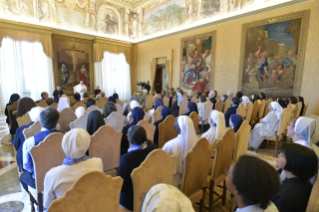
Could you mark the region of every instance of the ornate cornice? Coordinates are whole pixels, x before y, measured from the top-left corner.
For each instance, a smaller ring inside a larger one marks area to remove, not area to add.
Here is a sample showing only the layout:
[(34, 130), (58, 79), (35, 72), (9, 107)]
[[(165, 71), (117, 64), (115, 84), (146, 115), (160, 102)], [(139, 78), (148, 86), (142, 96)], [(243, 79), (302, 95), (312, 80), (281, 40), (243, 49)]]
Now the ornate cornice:
[(120, 41), (112, 39), (104, 38), (97, 37), (93, 40), (93, 44), (97, 43), (101, 43), (111, 45), (119, 46), (129, 48), (133, 45), (132, 44), (128, 42)]
[(52, 33), (52, 29), (48, 27), (44, 27), (31, 24), (23, 23), (15, 21), (11, 21), (3, 19), (0, 19), (0, 28), (2, 28), (16, 30), (31, 32), (42, 34), (47, 34), (51, 35)]

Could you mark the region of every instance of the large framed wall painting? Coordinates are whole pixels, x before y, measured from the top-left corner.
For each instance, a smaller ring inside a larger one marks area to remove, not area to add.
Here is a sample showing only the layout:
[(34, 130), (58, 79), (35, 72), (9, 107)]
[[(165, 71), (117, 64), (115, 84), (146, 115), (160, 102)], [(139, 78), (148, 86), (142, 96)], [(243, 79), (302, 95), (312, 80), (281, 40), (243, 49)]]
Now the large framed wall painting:
[(92, 92), (93, 88), (94, 78), (93, 66), (92, 51), (93, 46), (92, 41), (53, 35), (52, 37), (53, 41), (54, 59), (54, 65), (53, 63), (54, 70), (55, 82), (56, 86), (60, 85), (64, 93), (68, 95), (74, 95), (74, 86), (79, 84), (81, 80), (87, 87), (89, 92)]
[(310, 10), (303, 11), (266, 19), (244, 24), (242, 28), (242, 36), (238, 90), (240, 90), (247, 95), (263, 92), (268, 97), (285, 97), (293, 95), (296, 96), (300, 95), (301, 84), (303, 68), (307, 34)]
[(213, 89), (212, 86), (214, 71), (215, 46), (216, 40), (216, 31), (207, 33), (193, 36), (181, 39), (181, 49), (180, 56), (181, 54), (180, 65), (180, 86), (182, 90), (189, 90), (196, 91), (200, 93)]

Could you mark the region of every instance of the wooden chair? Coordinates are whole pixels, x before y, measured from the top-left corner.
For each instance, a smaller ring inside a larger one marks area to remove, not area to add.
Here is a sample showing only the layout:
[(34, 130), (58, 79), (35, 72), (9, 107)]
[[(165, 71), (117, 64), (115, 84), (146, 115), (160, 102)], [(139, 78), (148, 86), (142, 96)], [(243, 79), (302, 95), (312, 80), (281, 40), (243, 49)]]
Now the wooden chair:
[(87, 130), (87, 122), (88, 116), (86, 115), (82, 115), (81, 117), (75, 120), (69, 124), (70, 128), (72, 129), (76, 128), (80, 128), (86, 130)]
[(245, 120), (249, 123), (250, 123), (252, 115), (253, 108), (253, 104), (251, 101), (247, 107), (246, 108), (247, 113), (246, 111), (246, 113)]
[(104, 106), (105, 103), (107, 103), (102, 100), (98, 100), (100, 101), (97, 101), (95, 105), (99, 108), (103, 110)]
[(216, 104), (215, 109), (216, 110), (220, 112), (224, 112), (223, 111), (224, 102), (220, 99), (219, 99)]
[(37, 105), (44, 108), (48, 106), (45, 100), (42, 100), (38, 102)]
[(156, 111), (153, 112), (152, 117), (152, 122), (153, 124), (157, 121), (162, 119), (161, 111), (156, 110)]
[(242, 117), (244, 120), (245, 114), (245, 110), (246, 108), (244, 104), (240, 104), (238, 108), (237, 107), (237, 112), (236, 113)]
[(49, 106), (57, 110), (58, 104), (59, 103), (53, 103)]
[(115, 130), (113, 127), (109, 126), (102, 126), (93, 134), (95, 135), (91, 136), (91, 141), (89, 151), (89, 155), (91, 158), (94, 157), (101, 158), (103, 163), (103, 169), (106, 174), (114, 176), (117, 176), (117, 170), (119, 166), (120, 156), (121, 140), (122, 136), (122, 132), (120, 131)]
[(119, 112), (122, 116), (124, 112), (124, 109), (121, 105), (117, 104), (115, 104), (116, 106), (117, 112)]
[[(222, 199), (222, 205), (225, 205), (226, 201), (226, 188), (224, 171), (230, 168), (231, 163), (235, 144), (237, 137), (234, 132), (232, 128), (228, 128), (225, 132), (222, 138), (216, 141), (215, 146), (215, 152), (213, 165), (211, 175), (208, 176), (208, 183), (210, 191), (209, 198), (209, 211), (212, 212), (213, 210), (214, 203), (218, 201), (220, 199)], [(218, 185), (223, 182), (223, 191), (222, 195), (217, 194), (219, 193), (214, 192), (214, 187)], [(217, 199), (214, 199), (214, 194), (218, 195)]]
[[(201, 131), (203, 134), (204, 130), (204, 125), (208, 124), (208, 120), (210, 116), (213, 106), (213, 103), (209, 100), (207, 100), (204, 105), (204, 112), (202, 120), (199, 124), (201, 125)], [(197, 130), (194, 131), (197, 132)]]
[(29, 112), (25, 113), (22, 117), (18, 117), (17, 120), (18, 126), (20, 127), (24, 125), (26, 125), (32, 122), (32, 121), (28, 113)]
[(90, 97), (87, 97), (83, 99), (83, 103), (85, 103), (86, 105), (86, 103), (89, 98)]
[(28, 128), (27, 128), (23, 130), (23, 134), (26, 140), (27, 139), (35, 135), (41, 131), (42, 126), (40, 122), (41, 121), (38, 121), (36, 122)]
[(153, 97), (151, 95), (147, 95), (145, 102), (145, 109), (148, 110), (153, 108)]
[(184, 97), (182, 101), (180, 103), (179, 111), (179, 115), (182, 115), (186, 113), (188, 109), (187, 108), (188, 101), (187, 98)]
[(223, 113), (225, 114), (230, 106), (231, 106), (231, 100), (232, 102), (231, 98), (228, 98), (224, 103), (223, 109)]
[(207, 172), (202, 170), (208, 170), (211, 151), (210, 153), (209, 148), (209, 144), (206, 138), (200, 138), (197, 142), (195, 146), (188, 152), (185, 158), (183, 180), (182, 187), (181, 191), (191, 200), (192, 204), (194, 204), (200, 200), (200, 207), (199, 212), (203, 211), (204, 207), (204, 200), (207, 183)]
[(294, 114), (294, 117), (299, 117), (300, 116), (300, 112), (302, 107), (302, 103), (301, 102), (297, 104), (297, 106), (296, 110)]
[(266, 116), (270, 111), (269, 108), (269, 104), (273, 101), (271, 100), (273, 99), (269, 98), (265, 105), (264, 111), (264, 115), (262, 116)]
[(305, 104), (304, 109), (302, 115), (303, 116), (305, 116), (309, 103), (309, 101)]
[(103, 100), (106, 104), (108, 102), (108, 98), (106, 97), (102, 97), (102, 99), (100, 100)]
[(79, 107), (81, 106), (85, 108), (86, 110), (86, 104), (85, 104), (82, 102), (78, 102), (76, 103), (72, 106), (71, 107), (72, 110), (74, 111)]
[(195, 111), (191, 113), (189, 117), (191, 119), (192, 119), (193, 124), (194, 126), (195, 132), (197, 135), (198, 129), (198, 128), (200, 117), (197, 113), (196, 111)]
[(123, 179), (120, 177), (114, 177), (108, 176), (98, 171), (93, 171), (84, 175), (75, 182), (72, 187), (67, 190), (61, 197), (53, 201), (49, 207), (48, 211), (53, 212), (59, 212), (63, 211), (72, 212), (86, 212), (115, 211), (119, 211), (119, 206), (121, 189), (123, 184)]
[(169, 107), (169, 97), (165, 96), (164, 96), (162, 100), (163, 100), (163, 105), (167, 107)]
[(246, 119), (241, 125), (236, 134), (237, 136), (237, 140), (235, 144), (234, 150), (233, 161), (237, 161), (240, 156), (247, 154), (247, 150), (249, 141), (249, 137), (251, 129), (251, 126), (250, 126), (248, 121)]
[(307, 207), (306, 212), (318, 212), (319, 210), (319, 178), (318, 176), (313, 186), (312, 191), (310, 195)]
[(124, 104), (121, 100), (117, 99), (116, 100), (116, 104), (120, 105), (122, 108), (124, 105)]
[(175, 166), (176, 160), (176, 156), (171, 156), (167, 154), (161, 149), (157, 149), (149, 153), (143, 163), (138, 167), (134, 169), (131, 175), (132, 180), (134, 188), (134, 212), (139, 212), (142, 201), (147, 192), (155, 185), (160, 183), (164, 183), (172, 185), (173, 181), (173, 174)]
[(292, 108), (289, 104), (287, 107), (287, 123), (289, 123), (291, 119), (292, 109)]
[(11, 111), (16, 110), (18, 105), (18, 101), (15, 101), (15, 102), (8, 106), (7, 107), (8, 112), (9, 116), (8, 114), (9, 120), (9, 125), (12, 126), (11, 113)]
[(154, 136), (156, 128), (155, 126), (151, 124), (146, 120), (142, 120), (140, 121), (139, 121), (137, 125), (140, 126), (141, 126), (146, 130), (147, 138), (147, 139), (153, 143), (154, 139)]
[(71, 104), (75, 102), (74, 96), (67, 96), (68, 100), (69, 98), (70, 104)]
[(177, 134), (175, 130), (174, 129), (175, 117), (172, 115), (168, 115), (163, 122), (159, 124), (159, 130), (158, 147), (161, 148), (163, 147), (165, 143), (174, 138), (177, 137)]
[(252, 113), (251, 118), (250, 124), (253, 125), (255, 125), (257, 122), (257, 116), (259, 105), (258, 101), (255, 101), (253, 105)]
[(95, 105), (91, 105), (93, 106), (90, 106), (86, 111), (85, 113), (88, 117), (89, 115), (92, 111), (96, 110), (100, 111), (103, 115), (103, 109), (101, 109), (97, 106)]
[[(39, 211), (42, 212), (43, 210), (43, 198), (42, 193), (44, 190), (44, 179), (47, 172), (52, 168), (63, 164), (63, 161), (66, 156), (62, 148), (62, 139), (65, 134), (59, 133), (52, 133), (36, 146), (32, 147), (30, 151), (32, 157), (34, 168), (35, 179), (36, 185), (36, 189), (34, 189), (29, 186), (30, 200), (35, 199), (38, 203), (39, 207)], [(32, 206), (33, 209), (33, 203)]]
[(108, 117), (104, 119), (105, 123), (105, 125), (108, 125), (112, 127), (116, 130), (118, 131), (122, 131), (123, 128), (125, 124), (126, 120), (125, 116), (121, 115), (119, 112), (115, 111), (111, 113)]
[(262, 100), (259, 106), (258, 113), (258, 120), (261, 120), (264, 116), (264, 112), (266, 104), (266, 101), (264, 100)]
[(197, 104), (199, 101), (196, 97), (195, 95), (194, 95), (191, 100), (191, 102), (193, 102)]
[(60, 129), (61, 131), (66, 132), (69, 130), (69, 126), (71, 122), (77, 119), (76, 115), (75, 114), (74, 110), (73, 110), (70, 108), (67, 108), (63, 109), (60, 113), (60, 117), (59, 121)]

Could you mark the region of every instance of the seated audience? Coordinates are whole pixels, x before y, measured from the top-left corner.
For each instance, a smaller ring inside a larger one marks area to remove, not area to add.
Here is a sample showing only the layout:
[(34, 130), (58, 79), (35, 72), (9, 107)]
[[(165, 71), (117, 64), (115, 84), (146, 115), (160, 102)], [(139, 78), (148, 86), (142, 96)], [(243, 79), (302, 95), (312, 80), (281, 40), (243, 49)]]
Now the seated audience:
[(90, 99), (87, 99), (87, 100), (86, 104), (87, 110), (90, 106), (95, 105), (96, 101), (92, 98), (88, 98)]
[(42, 92), (41, 95), (41, 100), (36, 101), (36, 103), (38, 103), (42, 100), (46, 100), (49, 96), (47, 92)]
[(233, 129), (236, 134), (239, 129), (244, 120), (243, 119), (241, 115), (236, 114), (232, 114), (230, 117), (229, 122), (229, 126)]
[(221, 99), (224, 103), (227, 99), (229, 97), (226, 95), (222, 95), (221, 98)]
[(164, 90), (162, 90), (161, 94), (161, 98), (165, 97), (166, 95), (167, 97), (167, 92)]
[(210, 91), (209, 95), (208, 96), (208, 97), (213, 104), (213, 109), (215, 109), (216, 101), (217, 103), (216, 96), (216, 92), (214, 91)]
[(116, 102), (113, 96), (111, 96), (108, 98), (108, 102), (112, 102), (112, 103), (116, 104)]
[(314, 176), (317, 171), (318, 162), (318, 158), (314, 152), (314, 151), (306, 147), (295, 144), (287, 144), (282, 147), (277, 163), (278, 167), (284, 170), (286, 174), (287, 178), (282, 183), (280, 191), (273, 200), (274, 203), (277, 207), (280, 212), (297, 212), (306, 211), (307, 206), (308, 202), (312, 189), (312, 185), (309, 179)]
[(266, 100), (266, 96), (265, 93), (261, 92), (260, 94), (259, 92), (259, 97), (260, 101), (265, 100)]
[(120, 204), (129, 210), (133, 210), (134, 196), (134, 191), (131, 176), (132, 171), (136, 168), (140, 166), (140, 165), (145, 159), (150, 152), (156, 149), (156, 145), (151, 143), (147, 139), (146, 132), (144, 128), (140, 126), (135, 125), (130, 127), (127, 134), (127, 138), (130, 146), (127, 153), (123, 154), (120, 159), (120, 163), (118, 172), (118, 176), (119, 176), (124, 180), (121, 192), (120, 200)]
[(96, 96), (101, 93), (100, 87), (98, 85), (94, 91), (94, 96)]
[(260, 99), (258, 94), (253, 94), (252, 97), (252, 101), (254, 104), (256, 100), (257, 101)]
[(116, 93), (114, 93), (112, 97), (114, 98), (117, 103), (117, 100), (119, 100), (119, 95)]
[(175, 187), (171, 185), (162, 183), (154, 186), (148, 191), (144, 199), (143, 203), (141, 207), (141, 212), (156, 212), (154, 211), (163, 212), (165, 211), (170, 212), (195, 212), (192, 203), (188, 197)]
[(96, 110), (93, 110), (89, 115), (87, 121), (87, 132), (92, 136), (100, 127), (105, 125), (104, 119), (103, 116), (100, 111)]
[(243, 104), (244, 104), (246, 108), (250, 103), (250, 101), (248, 97), (246, 96), (242, 96), (240, 100), (242, 105)]
[(40, 120), (42, 127), (41, 132), (37, 133), (36, 135), (26, 139), (22, 147), (23, 159), (23, 169), (25, 170), (20, 176), (20, 181), (25, 190), (28, 192), (28, 186), (29, 186), (35, 189), (36, 188), (35, 179), (34, 169), (33, 165), (33, 161), (31, 156), (30, 151), (32, 147), (36, 146), (41, 142), (50, 134), (55, 132), (59, 132), (56, 128), (58, 121), (60, 116), (58, 111), (51, 107), (46, 107), (40, 114)]
[(293, 96), (292, 96), (288, 97), (288, 98), (290, 105), (291, 109), (292, 108), (291, 118), (292, 118), (296, 115), (294, 115), (297, 108), (297, 98)]
[(154, 123), (154, 124), (156, 128), (154, 135), (154, 142), (158, 147), (159, 129), (159, 124), (163, 122), (166, 118), (167, 116), (171, 115), (171, 112), (168, 107), (164, 106), (161, 111), (161, 113), (162, 119), (155, 122)]
[(188, 112), (182, 115), (184, 115), (189, 116), (192, 112), (196, 112), (198, 114), (197, 104), (193, 102), (188, 102), (187, 106)]
[(239, 99), (235, 97), (234, 98), (233, 96), (232, 101), (231, 107), (228, 108), (225, 114), (225, 117), (226, 127), (230, 127), (229, 124), (229, 119), (232, 114), (236, 114), (238, 106), (239, 106)]
[(54, 99), (52, 98), (47, 98), (46, 101), (47, 105), (49, 106), (53, 104), (54, 103)]
[(278, 212), (277, 208), (271, 201), (272, 197), (273, 199), (280, 189), (280, 184), (278, 175), (275, 169), (271, 165), (257, 157), (253, 156), (244, 155), (239, 158), (236, 162), (231, 165), (229, 171), (225, 171), (226, 181), (226, 186), (229, 192), (234, 196), (238, 206), (237, 212)]
[(64, 93), (61, 89), (60, 85), (59, 87), (58, 85), (57, 88), (53, 93), (54, 101), (55, 103), (59, 103), (58, 102), (60, 98)]
[[(96, 97), (96, 102), (100, 101), (102, 98), (102, 97), (99, 93)], [(110, 100), (109, 99), (109, 101), (110, 101)]]
[(210, 117), (208, 121), (208, 122), (210, 126), (209, 130), (204, 133), (203, 133), (201, 137), (203, 137), (207, 139), (209, 143), (214, 143), (216, 140), (221, 138), (226, 130), (224, 114), (216, 110), (214, 110), (210, 113)]
[(78, 107), (75, 111), (75, 115), (78, 117), (76, 118), (79, 118), (86, 113), (86, 109), (82, 106)]
[(75, 102), (74, 102), (69, 106), (72, 106), (76, 104), (77, 102), (81, 102), (81, 97), (80, 93), (75, 93), (74, 96)]
[(150, 118), (149, 122), (151, 122), (153, 114), (158, 108), (158, 107), (163, 106), (163, 102), (161, 98), (157, 98), (155, 101), (154, 108), (150, 110), (149, 111), (149, 118)]
[(192, 120), (187, 116), (182, 115), (177, 118), (175, 122), (174, 128), (178, 135), (177, 137), (165, 143), (165, 144), (162, 149), (167, 153), (170, 155), (172, 155), (176, 156), (176, 163), (174, 171), (173, 184), (175, 186), (179, 188), (181, 188), (183, 173), (184, 168), (183, 167), (183, 163), (186, 155), (189, 150), (191, 150), (198, 140), (196, 134)]
[(198, 113), (199, 116), (201, 117), (200, 120), (201, 121), (204, 115), (205, 109), (206, 97), (202, 95), (201, 95), (199, 99), (199, 103), (197, 103)]
[(139, 99), (139, 103), (143, 109), (145, 108), (146, 98), (148, 95), (148, 90), (144, 89), (142, 91), (143, 94), (141, 95)]
[(175, 95), (174, 87), (173, 89), (172, 87), (169, 91), (169, 108), (171, 108), (173, 103), (173, 99)]
[(249, 139), (249, 143), (250, 147), (257, 149), (265, 138), (268, 137), (273, 136), (276, 134), (278, 126), (282, 111), (282, 107), (276, 102), (272, 102), (269, 104), (269, 108), (270, 112), (258, 123), (255, 126), (251, 131)]
[(282, 99), (281, 98), (277, 98), (277, 101), (279, 104), (283, 109), (287, 107), (287, 106), (286, 102)]
[(302, 104), (302, 106), (299, 116), (302, 116), (304, 109), (305, 105), (304, 102), (304, 98), (300, 96), (299, 95), (297, 99), (298, 101), (298, 102)]
[(137, 125), (138, 122), (142, 120), (143, 120), (145, 114), (142, 108), (138, 107), (135, 107), (132, 111), (132, 116), (133, 120), (131, 124), (124, 126), (122, 130), (121, 148), (121, 155), (125, 154), (127, 151), (129, 147), (129, 144), (127, 136), (128, 129), (132, 126)]
[(117, 111), (116, 106), (113, 102), (108, 102), (104, 104), (103, 110), (103, 114), (104, 118), (106, 118), (113, 112)]
[(46, 173), (44, 181), (43, 204), (45, 208), (48, 208), (52, 202), (54, 200), (60, 197), (80, 178), (84, 175), (90, 172), (95, 171), (99, 171), (103, 172), (103, 166), (101, 158), (90, 158), (85, 154), (90, 146), (91, 137), (85, 130), (76, 128), (65, 134), (62, 141), (62, 148), (66, 156), (63, 161), (63, 164), (53, 168)]
[(132, 117), (132, 110), (137, 107), (140, 107), (141, 108), (140, 104), (135, 100), (132, 100), (130, 103), (129, 112), (127, 116), (126, 115), (127, 119), (127, 122), (128, 124), (131, 123)]
[(59, 99), (58, 108), (57, 106), (57, 111), (60, 113), (63, 109), (68, 108), (70, 108), (70, 101), (68, 97), (62, 97)]
[(187, 100), (190, 102), (192, 99), (193, 95), (193, 91), (191, 90), (187, 90)]
[(233, 98), (233, 92), (232, 91), (228, 91), (227, 94), (227, 98)]
[(7, 124), (9, 124), (9, 115), (7, 107), (11, 105), (15, 102), (19, 100), (20, 98), (19, 94), (12, 94), (10, 97), (9, 102), (10, 103), (6, 104), (5, 111), (5, 115), (7, 116), (6, 121)]
[(239, 90), (236, 94), (236, 98), (241, 99), (243, 95), (244, 94), (240, 91)]

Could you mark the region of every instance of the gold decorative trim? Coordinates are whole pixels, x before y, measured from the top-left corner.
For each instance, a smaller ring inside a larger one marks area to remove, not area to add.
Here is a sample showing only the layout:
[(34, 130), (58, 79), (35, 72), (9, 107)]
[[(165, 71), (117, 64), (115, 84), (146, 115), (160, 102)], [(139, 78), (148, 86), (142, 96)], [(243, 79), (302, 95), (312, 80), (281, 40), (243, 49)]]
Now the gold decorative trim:
[(94, 40), (95, 36), (87, 35), (88, 34), (74, 32), (62, 30), (52, 29), (52, 34), (55, 35), (59, 36), (72, 37), (80, 39), (89, 40)]
[(124, 47), (129, 48), (131, 48), (132, 44), (132, 43), (122, 41), (118, 41), (118, 40), (103, 38), (97, 37), (93, 40), (93, 44), (97, 43), (101, 43), (111, 45)]
[(28, 32), (32, 32), (42, 34), (47, 34), (52, 35), (52, 31), (51, 28), (39, 26), (31, 24), (22, 23), (14, 21), (4, 20), (6, 19), (0, 19), (0, 29), (3, 28), (15, 30), (25, 31)]

